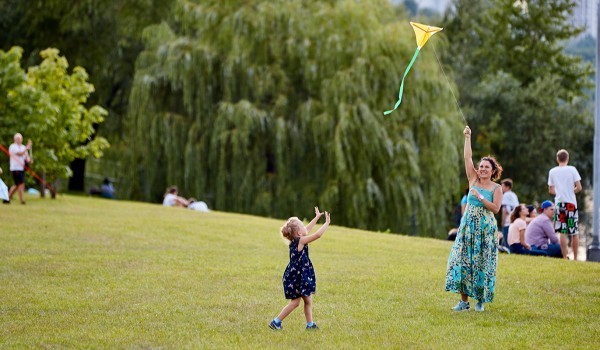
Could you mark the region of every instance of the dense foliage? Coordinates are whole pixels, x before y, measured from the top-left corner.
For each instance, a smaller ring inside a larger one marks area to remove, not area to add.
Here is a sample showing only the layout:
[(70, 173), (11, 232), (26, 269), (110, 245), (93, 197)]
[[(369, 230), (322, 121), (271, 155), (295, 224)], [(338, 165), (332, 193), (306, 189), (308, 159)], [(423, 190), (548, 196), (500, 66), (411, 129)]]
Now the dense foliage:
[(102, 137), (91, 138), (94, 132), (93, 125), (102, 122), (107, 112), (99, 106), (85, 107), (88, 98), (95, 88), (87, 82), (88, 76), (83, 68), (75, 67), (69, 75), (67, 59), (60, 56), (57, 49), (48, 49), (41, 52), (42, 61), (40, 65), (30, 67), (26, 74), (21, 65), (22, 49), (15, 47), (7, 52), (0, 50), (0, 117), (2, 124), (0, 131), (0, 140), (6, 148), (12, 142), (14, 133), (20, 132), (26, 139), (33, 139), (35, 152), (33, 168), (40, 173), (44, 173), (50, 183), (60, 177), (67, 177), (71, 174), (70, 163), (74, 158), (98, 157), (102, 156), (102, 151), (108, 147), (108, 142)]
[[(144, 27), (152, 23), (160, 23), (160, 18), (168, 13), (173, 0), (129, 0), (125, 1), (103, 0), (70, 1), (58, 0), (30, 1), (14, 0), (2, 0), (0, 4), (0, 50), (8, 50), (15, 45), (23, 48), (23, 63), (25, 67), (40, 64), (40, 52), (49, 47), (57, 48), (73, 65), (84, 67), (88, 73), (90, 82), (95, 88), (95, 93), (89, 97), (89, 103), (101, 105), (108, 113), (105, 117), (105, 122), (94, 126), (95, 133), (108, 139), (113, 147), (107, 151), (104, 160), (108, 157), (109, 161), (92, 168), (92, 172), (107, 174), (119, 174), (120, 170), (112, 168), (123, 166), (118, 159), (122, 148), (121, 141), (125, 132), (124, 122), (134, 71), (134, 63), (142, 48), (141, 33)], [(83, 178), (86, 162), (77, 160), (70, 165), (75, 175), (69, 181), (70, 190), (83, 190)]]
[(475, 135), (475, 154), (493, 153), (504, 166), (506, 176), (515, 180), (515, 189), (522, 201), (541, 201), (550, 197), (547, 191), (547, 173), (555, 164), (555, 156), (558, 149), (565, 148), (571, 152), (571, 163), (579, 168), (586, 186), (591, 182), (593, 118), (586, 102), (585, 89), (589, 87), (591, 67), (579, 58), (566, 54), (562, 46), (564, 42), (580, 33), (580, 29), (572, 27), (566, 19), (575, 4), (569, 0), (529, 0), (525, 8), (514, 1), (455, 0), (453, 12), (448, 15), (446, 28), (450, 44), (445, 58), (453, 67), (460, 92), (461, 100)]
[[(217, 209), (280, 217), (303, 213), (314, 204), (331, 211), (339, 225), (431, 235), (445, 234), (446, 216), (453, 192), (457, 187), (456, 174), (461, 163), (458, 150), (462, 139), (460, 122), (447, 84), (440, 72), (432, 47), (425, 47), (406, 82), (403, 104), (393, 115), (383, 118), (382, 111), (393, 106), (401, 77), (416, 47), (413, 30), (406, 20), (400, 21), (387, 1), (358, 2), (354, 1), (204, 1), (200, 2), (180, 1), (170, 21), (145, 29), (146, 49), (138, 58), (130, 106), (131, 169), (127, 186), (132, 198), (157, 201), (167, 185), (177, 184), (184, 193), (206, 199)], [(429, 45), (444, 46), (443, 36), (436, 36)]]
[[(445, 28), (425, 46), (406, 81), (403, 105), (387, 119), (380, 114), (393, 106), (402, 74), (415, 49), (414, 36), (406, 15), (424, 16), (413, 0), (397, 1), (394, 9), (389, 1), (313, 0), (294, 1), (138, 0), (123, 2), (104, 0), (69, 2), (54, 0), (39, 2), (8, 0), (0, 2), (0, 50), (6, 50), (2, 74), (8, 75), (21, 51), (8, 51), (13, 45), (24, 47), (24, 67), (42, 67), (39, 53), (47, 47), (56, 47), (75, 65), (85, 67), (97, 92), (91, 95), (88, 85), (85, 102), (74, 96), (80, 106), (101, 105), (107, 112), (89, 107), (95, 119), (84, 127), (86, 135), (69, 145), (74, 149), (85, 148), (96, 135), (108, 138), (113, 146), (100, 162), (92, 162), (92, 173), (117, 177), (121, 197), (158, 202), (166, 186), (178, 184), (183, 194), (202, 198), (218, 209), (281, 217), (298, 214), (316, 204), (332, 211), (338, 224), (427, 235), (444, 235), (447, 215), (465, 183), (457, 174), (463, 174), (460, 148), (462, 123), (449, 90), (455, 89), (474, 135), (475, 158), (491, 152), (499, 158), (523, 202), (548, 198), (545, 182), (557, 148), (568, 148), (588, 187), (591, 176), (593, 122), (589, 107), (591, 67), (565, 53), (563, 45), (580, 32), (565, 20), (573, 7), (572, 0), (534, 0), (526, 1), (455, 0), (443, 23), (431, 18), (422, 21)], [(2, 112), (3, 142), (24, 119), (28, 106), (38, 99), (33, 93), (21, 108), (15, 104)], [(448, 66), (447, 72), (457, 85), (448, 85), (435, 58), (434, 47)], [(30, 78), (23, 73), (1, 82), (20, 84)], [(61, 160), (62, 171), (45, 169), (61, 177), (70, 171)], [(89, 83), (78, 68), (72, 74)], [(14, 96), (7, 93), (0, 97), (3, 104)], [(57, 65), (63, 59), (54, 51)], [(31, 129), (30, 136), (42, 132)]]

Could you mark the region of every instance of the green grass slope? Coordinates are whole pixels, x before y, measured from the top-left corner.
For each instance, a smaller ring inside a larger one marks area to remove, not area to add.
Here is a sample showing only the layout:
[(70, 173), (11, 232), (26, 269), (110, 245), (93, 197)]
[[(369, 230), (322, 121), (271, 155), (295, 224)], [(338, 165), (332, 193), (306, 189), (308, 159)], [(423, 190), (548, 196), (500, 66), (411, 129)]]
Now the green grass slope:
[[(0, 206), (0, 348), (392, 348), (430, 349), (533, 348), (600, 348), (600, 264), (531, 257), (501, 255), (499, 259), (496, 299), (482, 312), (453, 313), (450, 309), (458, 300), (458, 295), (444, 292), (445, 270), (451, 242), (331, 227), (323, 238), (309, 245), (317, 276), (317, 293), (314, 297), (313, 314), (321, 330), (314, 332), (305, 332), (302, 308), (298, 308), (284, 322), (284, 331), (271, 331), (266, 324), (286, 305), (280, 279), (288, 261), (287, 247), (279, 237), (278, 230), (284, 221), (221, 212), (201, 213), (155, 205), (61, 195), (57, 200), (30, 198), (25, 207), (16, 203)], [(308, 202), (306, 211), (298, 216), (311, 215), (312, 205)]]

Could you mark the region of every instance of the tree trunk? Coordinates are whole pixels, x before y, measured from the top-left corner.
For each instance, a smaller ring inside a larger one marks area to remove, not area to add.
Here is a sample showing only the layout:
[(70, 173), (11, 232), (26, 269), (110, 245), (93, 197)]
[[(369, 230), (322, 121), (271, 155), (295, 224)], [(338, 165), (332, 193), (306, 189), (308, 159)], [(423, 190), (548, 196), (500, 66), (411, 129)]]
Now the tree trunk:
[(84, 190), (85, 163), (85, 159), (74, 159), (70, 166), (73, 172), (73, 176), (69, 179), (68, 190), (72, 191), (76, 191), (83, 192)]
[(45, 198), (45, 192), (46, 188), (45, 184), (46, 178), (45, 173), (46, 172), (42, 173), (42, 180), (44, 181), (40, 181), (40, 192), (41, 198)]

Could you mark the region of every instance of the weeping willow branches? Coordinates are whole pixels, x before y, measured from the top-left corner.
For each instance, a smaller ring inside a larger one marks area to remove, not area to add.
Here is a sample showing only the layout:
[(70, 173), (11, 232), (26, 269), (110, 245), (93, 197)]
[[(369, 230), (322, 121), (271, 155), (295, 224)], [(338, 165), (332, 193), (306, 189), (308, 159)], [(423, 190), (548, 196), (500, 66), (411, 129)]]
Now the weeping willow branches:
[(382, 117), (383, 108), (393, 102), (399, 79), (415, 47), (411, 26), (397, 20), (387, 1), (281, 1), (179, 1), (175, 19), (145, 30), (146, 50), (139, 56), (130, 102), (131, 169), (128, 180), (132, 198), (157, 201), (168, 184), (178, 184), (184, 193), (208, 199), (216, 209), (279, 217), (301, 214), (316, 204), (331, 211), (339, 224), (363, 228), (409, 232), (431, 235), (444, 227), (452, 192), (456, 189), (459, 161), (457, 149), (461, 131), (450, 93), (433, 55), (422, 54), (406, 87), (404, 106), (390, 118)]

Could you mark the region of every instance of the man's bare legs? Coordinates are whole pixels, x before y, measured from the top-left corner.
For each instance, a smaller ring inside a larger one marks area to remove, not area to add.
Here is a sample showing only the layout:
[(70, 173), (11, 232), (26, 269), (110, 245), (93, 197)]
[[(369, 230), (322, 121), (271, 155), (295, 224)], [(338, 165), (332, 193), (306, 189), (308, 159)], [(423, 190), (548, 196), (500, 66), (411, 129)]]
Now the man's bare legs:
[(24, 203), (23, 197), (24, 193), (24, 183), (17, 185), (12, 185), (9, 191), (9, 200), (11, 200), (15, 192), (17, 192), (21, 203)]
[(577, 261), (578, 250), (579, 246), (579, 236), (577, 235), (572, 235), (571, 238), (571, 243), (573, 251), (574, 260)]
[(560, 242), (561, 250), (563, 257), (563, 259), (568, 259), (568, 238), (566, 235), (562, 234), (560, 234)]

